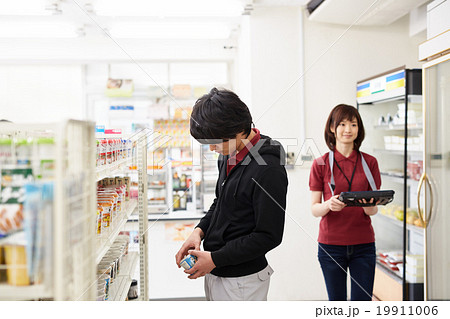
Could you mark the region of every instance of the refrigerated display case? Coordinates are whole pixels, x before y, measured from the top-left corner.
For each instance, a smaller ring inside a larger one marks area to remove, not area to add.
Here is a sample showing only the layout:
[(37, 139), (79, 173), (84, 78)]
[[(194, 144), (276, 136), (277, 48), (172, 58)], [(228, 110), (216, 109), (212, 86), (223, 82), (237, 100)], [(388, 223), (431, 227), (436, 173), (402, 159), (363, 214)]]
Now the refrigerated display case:
[(395, 191), (394, 201), (386, 206), (379, 206), (379, 212), (371, 218), (375, 233), (377, 252), (377, 263), (374, 287), (374, 296), (381, 300), (423, 300), (423, 250), (424, 234), (423, 223), (419, 215), (417, 201), (419, 181), (423, 168), (423, 152), (422, 81), (420, 69), (407, 69), (403, 66), (358, 82), (357, 87), (357, 103), (365, 128), (365, 140), (360, 150), (377, 157), (382, 181), (381, 189)]
[[(424, 163), (424, 171), (419, 184), (419, 194), (418, 201), (420, 217), (425, 225), (425, 243), (424, 247), (425, 267), (424, 275), (425, 295), (425, 300), (450, 300), (450, 277), (449, 273), (450, 257), (449, 245), (450, 241), (450, 218), (447, 211), (450, 204), (450, 198), (448, 194), (450, 187), (450, 130), (448, 124), (450, 117), (449, 103), (450, 99), (450, 52), (423, 65), (424, 101), (424, 135), (425, 147), (423, 159)], [(447, 45), (447, 53), (450, 49)], [(450, 34), (450, 29), (446, 35)]]

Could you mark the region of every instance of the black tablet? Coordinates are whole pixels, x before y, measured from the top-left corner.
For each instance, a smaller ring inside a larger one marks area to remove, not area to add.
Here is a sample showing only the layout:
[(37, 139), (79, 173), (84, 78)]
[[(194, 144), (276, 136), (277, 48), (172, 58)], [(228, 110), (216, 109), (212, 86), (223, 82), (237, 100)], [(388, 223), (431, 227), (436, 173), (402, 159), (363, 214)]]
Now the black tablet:
[[(385, 205), (393, 201), (395, 191), (391, 190), (380, 190), (376, 191), (368, 191), (346, 192), (342, 192), (338, 199), (343, 202), (349, 206), (355, 206), (362, 207), (375, 206), (376, 202), (379, 201), (381, 202), (377, 205)], [(362, 198), (369, 202), (373, 197), (374, 199), (373, 203), (369, 203), (364, 204), (359, 202)]]

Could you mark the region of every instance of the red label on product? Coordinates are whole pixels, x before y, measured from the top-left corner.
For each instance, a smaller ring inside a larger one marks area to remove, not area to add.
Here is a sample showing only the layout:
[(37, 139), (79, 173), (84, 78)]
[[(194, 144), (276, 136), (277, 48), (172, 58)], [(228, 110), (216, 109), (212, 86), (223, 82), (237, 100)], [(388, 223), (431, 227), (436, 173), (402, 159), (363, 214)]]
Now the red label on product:
[(105, 134), (121, 134), (122, 132), (122, 130), (120, 129), (105, 129)]

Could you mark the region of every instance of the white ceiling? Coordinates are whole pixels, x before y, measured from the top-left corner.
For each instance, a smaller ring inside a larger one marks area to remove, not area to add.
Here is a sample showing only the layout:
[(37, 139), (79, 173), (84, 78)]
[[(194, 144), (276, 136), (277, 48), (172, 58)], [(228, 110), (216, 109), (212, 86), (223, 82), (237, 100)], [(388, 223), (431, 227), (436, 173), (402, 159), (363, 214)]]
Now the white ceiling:
[[(190, 24), (196, 24), (193, 28), (203, 28), (199, 24), (203, 25), (204, 30), (210, 30), (226, 28), (232, 36), (239, 27), (241, 16), (212, 16), (200, 11), (214, 3), (213, 10), (222, 13), (231, 6), (232, 2), (216, 0), (102, 0), (2, 0), (15, 5), (18, 13), (13, 15), (5, 15), (5, 6), (0, 11), (0, 37), (21, 38), (25, 37), (19, 35), (21, 29), (25, 35), (45, 32), (52, 38), (52, 30), (58, 29), (62, 35), (64, 30), (71, 25), (72, 29), (77, 29), (78, 36), (103, 36), (114, 28), (121, 30), (136, 25), (135, 31), (131, 30), (131, 34), (136, 34), (143, 30), (154, 30), (156, 35), (165, 28), (172, 28), (176, 37), (180, 32), (176, 30), (188, 31)], [(325, 0), (308, 18), (313, 21), (349, 25), (387, 25), (407, 14), (413, 9), (430, 0)], [(290, 6), (305, 7), (310, 0), (237, 0), (242, 6), (243, 10), (251, 12), (252, 8), (278, 6)], [(162, 16), (158, 15), (154, 16), (143, 14), (139, 10), (152, 13), (152, 5), (179, 3), (179, 7), (188, 4), (192, 6), (195, 1), (198, 7), (174, 10), (169, 6), (169, 14)], [(117, 16), (106, 16), (99, 14), (95, 11), (104, 1), (108, 4), (119, 3), (119, 12)], [(27, 15), (27, 8), (31, 10), (31, 6), (20, 5), (31, 1), (34, 7), (49, 7), (54, 9), (54, 15)], [(130, 9), (138, 9), (137, 14), (130, 14)], [(43, 31), (38, 31), (42, 24), (48, 24), (43, 27)], [(27, 31), (27, 26), (32, 31)], [(186, 11), (192, 12), (187, 15)]]
[(325, 0), (309, 17), (310, 20), (320, 22), (348, 25), (385, 26), (392, 23), (409, 13), (412, 10), (431, 0)]

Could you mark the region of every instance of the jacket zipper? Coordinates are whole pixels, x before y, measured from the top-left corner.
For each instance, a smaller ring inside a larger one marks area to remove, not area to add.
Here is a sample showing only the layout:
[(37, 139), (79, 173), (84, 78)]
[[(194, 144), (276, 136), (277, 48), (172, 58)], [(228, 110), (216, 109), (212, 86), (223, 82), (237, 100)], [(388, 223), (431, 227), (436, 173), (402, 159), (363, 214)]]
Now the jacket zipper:
[[(231, 173), (243, 162), (241, 161), (234, 167), (232, 169), (228, 175), (225, 178), (220, 186), (220, 191), (218, 200), (216, 205), (216, 209), (219, 207), (222, 201), (223, 195), (223, 189), (228, 179), (231, 175)], [(211, 221), (209, 228), (214, 225), (218, 217), (218, 213), (215, 213), (212, 220)], [(225, 173), (227, 169), (227, 164), (228, 158), (224, 163), (223, 165), (225, 166)], [(206, 239), (208, 237), (209, 233), (208, 231), (204, 239)]]

